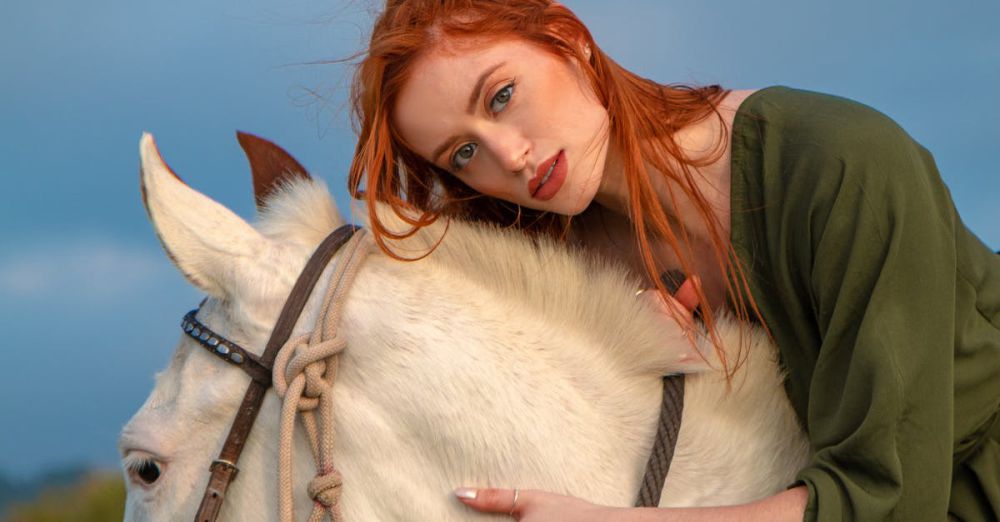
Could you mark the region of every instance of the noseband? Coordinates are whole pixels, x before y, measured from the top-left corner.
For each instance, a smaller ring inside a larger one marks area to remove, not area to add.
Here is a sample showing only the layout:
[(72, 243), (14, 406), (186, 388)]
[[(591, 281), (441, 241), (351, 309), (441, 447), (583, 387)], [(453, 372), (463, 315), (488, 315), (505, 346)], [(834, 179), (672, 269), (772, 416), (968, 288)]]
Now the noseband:
[(318, 246), (296, 281), (284, 305), (263, 353), (259, 357), (217, 334), (199, 322), (195, 317), (196, 311), (189, 312), (182, 321), (183, 331), (212, 353), (229, 363), (241, 368), (250, 376), (251, 380), (218, 458), (210, 465), (211, 476), (196, 516), (196, 522), (214, 522), (218, 515), (229, 485), (238, 472), (237, 463), (248, 436), (261, 407), (267, 389), (271, 387), (273, 365), (278, 352), (288, 339), (318, 279), (333, 256), (354, 234), (359, 228), (352, 225), (344, 225), (333, 232)]

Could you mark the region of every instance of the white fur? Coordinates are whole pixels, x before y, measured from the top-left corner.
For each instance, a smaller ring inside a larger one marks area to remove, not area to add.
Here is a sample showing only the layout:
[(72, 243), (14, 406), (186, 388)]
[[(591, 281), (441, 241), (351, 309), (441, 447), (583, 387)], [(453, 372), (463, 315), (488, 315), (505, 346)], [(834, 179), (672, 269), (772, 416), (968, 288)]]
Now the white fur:
[[(451, 497), (456, 486), (514, 486), (563, 492), (605, 504), (625, 506), (633, 502), (652, 443), (660, 402), (660, 376), (679, 367), (686, 346), (676, 325), (633, 296), (637, 283), (620, 268), (603, 264), (548, 241), (533, 243), (515, 232), (452, 222), (438, 250), (419, 262), (401, 262), (379, 253), (369, 256), (349, 296), (341, 326), (348, 339), (334, 391), (337, 435), (336, 462), (344, 477), (343, 511), (347, 520), (483, 520)], [(246, 348), (260, 352), (291, 284), (314, 246), (342, 221), (323, 183), (305, 181), (285, 186), (269, 203), (256, 230), (216, 203), (185, 186), (164, 166), (149, 135), (142, 141), (143, 183), (149, 215), (167, 251), (190, 281), (211, 294), (198, 319)], [(784, 393), (774, 349), (758, 331), (751, 340), (750, 356), (727, 396), (725, 380), (717, 370), (688, 376), (682, 428), (661, 505), (729, 504), (752, 500), (785, 488), (803, 464), (809, 450)], [(168, 369), (159, 375), (153, 393), (123, 431), (121, 443), (127, 468), (148, 457), (162, 464), (162, 476), (149, 488), (130, 480), (126, 520), (191, 520), (207, 480), (207, 468), (218, 452), (249, 378), (183, 338)], [(224, 520), (275, 520), (278, 398), (269, 391), (240, 462), (241, 469), (221, 513)], [(304, 489), (314, 469), (305, 439), (296, 440), (296, 511), (301, 514), (311, 506)], [(395, 246), (399, 254), (421, 254), (445, 232), (442, 222)], [(723, 319), (719, 329), (728, 346), (735, 346), (739, 328)], [(297, 328), (310, 330), (320, 303), (311, 300)]]

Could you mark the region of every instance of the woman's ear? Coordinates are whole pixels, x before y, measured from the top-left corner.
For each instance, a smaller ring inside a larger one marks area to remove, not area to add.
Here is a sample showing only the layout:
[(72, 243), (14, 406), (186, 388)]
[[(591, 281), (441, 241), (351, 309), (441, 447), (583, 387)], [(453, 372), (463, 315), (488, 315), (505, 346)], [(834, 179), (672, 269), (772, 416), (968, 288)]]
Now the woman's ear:
[[(592, 39), (585, 29), (577, 26), (555, 22), (547, 28), (547, 32), (556, 39), (564, 43), (567, 47), (572, 48), (575, 52), (576, 57), (583, 58), (582, 63), (588, 63), (592, 55)], [(558, 1), (553, 4), (561, 4)]]
[(584, 35), (580, 34), (568, 40), (576, 50), (579, 55), (583, 57), (583, 63), (589, 63), (592, 56), (592, 49), (591, 44), (588, 39)]

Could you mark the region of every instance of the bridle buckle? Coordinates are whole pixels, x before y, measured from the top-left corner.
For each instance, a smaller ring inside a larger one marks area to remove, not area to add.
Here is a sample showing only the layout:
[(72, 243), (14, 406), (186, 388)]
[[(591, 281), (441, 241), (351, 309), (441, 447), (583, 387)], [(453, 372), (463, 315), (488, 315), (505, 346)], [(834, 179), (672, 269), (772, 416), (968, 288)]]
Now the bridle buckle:
[(235, 478), (239, 471), (239, 468), (233, 463), (229, 461), (222, 459), (215, 459), (211, 464), (209, 468), (209, 472), (214, 472), (217, 467), (222, 467), (228, 473), (231, 478)]

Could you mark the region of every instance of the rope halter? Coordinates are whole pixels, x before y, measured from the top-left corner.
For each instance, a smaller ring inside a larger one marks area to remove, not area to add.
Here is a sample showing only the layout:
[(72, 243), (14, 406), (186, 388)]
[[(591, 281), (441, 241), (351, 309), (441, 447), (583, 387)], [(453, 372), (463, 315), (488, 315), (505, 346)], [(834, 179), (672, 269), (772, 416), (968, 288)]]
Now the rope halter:
[(346, 347), (346, 339), (338, 330), (344, 300), (371, 246), (370, 237), (361, 229), (345, 246), (345, 252), (336, 265), (313, 332), (288, 339), (277, 354), (272, 372), (273, 385), (279, 397), (283, 398), (280, 426), (278, 487), (280, 517), (283, 522), (294, 522), (294, 510), (292, 500), (292, 454), (296, 416), (301, 413), (302, 423), (305, 428), (318, 472), (306, 489), (315, 503), (309, 521), (322, 520), (327, 513), (334, 522), (343, 522), (339, 503), (342, 487), (342, 476), (333, 464), (334, 427), (332, 388), (337, 375), (340, 354)]

